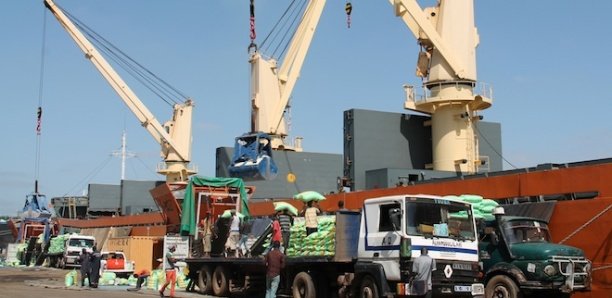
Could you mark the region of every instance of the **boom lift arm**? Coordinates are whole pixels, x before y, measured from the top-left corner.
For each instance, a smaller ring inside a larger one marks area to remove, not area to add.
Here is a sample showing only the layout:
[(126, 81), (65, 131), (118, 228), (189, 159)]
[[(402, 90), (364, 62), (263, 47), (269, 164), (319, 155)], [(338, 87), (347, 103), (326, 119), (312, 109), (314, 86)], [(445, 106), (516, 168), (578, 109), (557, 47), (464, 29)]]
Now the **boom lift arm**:
[(295, 143), (287, 140), (288, 132), (287, 121), (285, 117), (291, 95), (297, 81), (325, 5), (327, 0), (309, 0), (301, 20), (290, 42), (287, 53), (279, 67), (277, 59), (264, 57), (257, 49), (251, 53), (249, 61), (251, 65), (251, 104), (252, 108), (251, 121), (251, 132), (237, 138), (232, 162), (228, 169), (230, 176), (250, 180), (273, 179), (276, 175), (277, 169), (272, 157), (272, 149), (281, 150), (302, 151), (300, 138), (296, 138)]
[(158, 167), (158, 173), (166, 176), (166, 181), (172, 183), (188, 181), (189, 176), (197, 172), (189, 167), (191, 155), (191, 128), (193, 103), (190, 98), (183, 103), (174, 105), (172, 119), (162, 126), (150, 111), (142, 102), (85, 36), (80, 31), (75, 25), (52, 0), (45, 0), (45, 6), (50, 10), (77, 45), (85, 54), (86, 58), (91, 62), (107, 81), (137, 118), (141, 124), (161, 146), (161, 155), (164, 159), (165, 166)]

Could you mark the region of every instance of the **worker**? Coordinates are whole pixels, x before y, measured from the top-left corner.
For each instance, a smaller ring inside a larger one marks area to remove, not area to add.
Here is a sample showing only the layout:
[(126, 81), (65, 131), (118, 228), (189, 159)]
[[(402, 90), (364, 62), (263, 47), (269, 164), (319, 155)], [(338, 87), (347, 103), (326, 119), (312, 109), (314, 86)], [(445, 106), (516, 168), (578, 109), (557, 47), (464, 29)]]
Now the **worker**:
[(150, 271), (144, 268), (134, 273), (132, 277), (137, 278), (137, 283), (135, 288), (129, 288), (126, 290), (131, 291), (138, 291), (140, 290), (142, 285), (146, 279), (150, 276)]
[(201, 221), (200, 232), (202, 236), (203, 252), (203, 257), (207, 258), (210, 257), (211, 251), (212, 245), (211, 247), (213, 231), (210, 211), (207, 211), (205, 218)]
[(278, 287), (280, 280), (280, 275), (281, 271), (285, 266), (285, 258), (284, 254), (280, 250), (280, 242), (275, 240), (272, 244), (272, 250), (265, 256), (266, 272), (266, 298), (275, 298)]
[(338, 203), (338, 210), (341, 211), (346, 211), (347, 209), (345, 208), (345, 204), (343, 200), (339, 200)]
[(267, 254), (272, 250), (274, 241), (275, 242), (279, 242), (279, 244), (282, 240), (282, 233), (280, 224), (278, 216), (280, 214), (276, 213), (272, 216), (271, 229), (271, 234), (270, 243), (266, 249), (264, 250), (263, 255)]
[(237, 259), (239, 256), (238, 243), (240, 240), (240, 219), (235, 210), (232, 210), (231, 213), (230, 225), (229, 234), (225, 245), (226, 251), (234, 251), (234, 255)]
[(282, 242), (283, 252), (287, 253), (286, 252), (286, 248), (287, 250), (289, 246), (290, 233), (291, 225), (292, 227), (294, 221), (293, 216), (291, 216), (287, 210), (281, 210), (283, 211), (279, 212), (278, 217), (281, 229), (282, 238)]
[[(432, 285), (431, 278), (432, 272), (436, 270), (436, 264), (435, 260), (428, 255), (428, 249), (425, 247), (421, 247), (421, 255), (414, 260), (412, 267), (412, 271), (415, 276), (414, 281), (423, 281), (420, 283), (424, 288), (422, 291), (425, 292), (426, 290), (425, 298), (431, 298), (432, 292)], [(417, 289), (418, 292), (421, 292), (421, 290)]]
[(81, 287), (85, 287), (85, 279), (87, 278), (88, 281), (88, 285), (90, 288), (92, 284), (91, 279), (91, 270), (90, 253), (88, 252), (86, 248), (82, 248), (82, 251), (80, 255), (78, 260), (81, 266), (80, 268), (81, 280)]
[(90, 257), (90, 262), (91, 267), (90, 272), (90, 286), (93, 288), (97, 288), (98, 286), (99, 279), (100, 275), (101, 261), (101, 254), (99, 250), (98, 251), (95, 244), (92, 249), (92, 253)]
[(176, 260), (174, 256), (174, 253), (176, 249), (176, 246), (171, 246), (167, 252), (164, 257), (164, 262), (166, 281), (162, 287), (159, 291), (160, 296), (164, 298), (164, 292), (167, 286), (170, 285), (170, 297), (174, 297), (175, 293), (176, 277)]
[(313, 201), (308, 201), (307, 204), (307, 208), (304, 214), (305, 220), (306, 234), (307, 236), (318, 231), (318, 221), (317, 217), (320, 212), (320, 211), (314, 204), (316, 203)]

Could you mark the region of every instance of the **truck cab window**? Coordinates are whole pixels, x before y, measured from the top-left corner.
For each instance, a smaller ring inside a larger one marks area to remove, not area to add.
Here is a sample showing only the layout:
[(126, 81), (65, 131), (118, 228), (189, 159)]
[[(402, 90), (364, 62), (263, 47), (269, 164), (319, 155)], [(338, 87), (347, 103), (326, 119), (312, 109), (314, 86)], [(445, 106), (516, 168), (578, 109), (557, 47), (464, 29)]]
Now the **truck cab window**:
[(441, 204), (416, 200), (406, 204), (406, 229), (408, 234), (429, 237), (436, 237), (475, 240), (475, 231), (472, 222), (472, 213), (469, 205), (462, 204), (448, 201), (448, 204)]
[(386, 231), (396, 231), (401, 230), (401, 207), (399, 203), (390, 204), (380, 205), (379, 214), (379, 231), (383, 232)]

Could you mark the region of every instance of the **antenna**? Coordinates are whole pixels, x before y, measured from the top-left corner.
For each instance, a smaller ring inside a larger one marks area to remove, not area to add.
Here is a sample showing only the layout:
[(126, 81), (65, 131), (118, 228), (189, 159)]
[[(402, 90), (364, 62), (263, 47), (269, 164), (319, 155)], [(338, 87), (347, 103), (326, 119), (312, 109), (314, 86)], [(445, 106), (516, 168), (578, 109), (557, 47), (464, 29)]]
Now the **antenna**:
[(137, 156), (134, 153), (127, 151), (126, 138), (126, 131), (124, 130), (122, 134), (121, 149), (112, 152), (112, 156), (119, 157), (121, 157), (121, 180), (125, 180), (125, 169), (126, 159), (129, 158)]

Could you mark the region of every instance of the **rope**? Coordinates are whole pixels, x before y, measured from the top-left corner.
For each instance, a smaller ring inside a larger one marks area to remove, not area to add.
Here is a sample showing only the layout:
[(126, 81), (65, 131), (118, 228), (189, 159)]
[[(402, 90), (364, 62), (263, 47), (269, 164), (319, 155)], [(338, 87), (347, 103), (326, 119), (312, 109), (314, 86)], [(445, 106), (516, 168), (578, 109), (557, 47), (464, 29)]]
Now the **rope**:
[(559, 244), (562, 244), (568, 240), (576, 234), (585, 228), (605, 213), (612, 208), (612, 204), (611, 204), (591, 219), (577, 229), (569, 235), (559, 242)]
[(502, 154), (498, 152), (495, 148), (480, 131), (478, 128), (478, 124), (476, 122), (473, 126), (476, 130), (478, 134), (478, 138), (482, 138), (490, 147), (492, 151), (496, 153), (499, 157), (501, 157), (503, 161), (504, 161), (514, 168), (515, 169), (517, 169), (517, 167), (505, 158)]
[(47, 22), (46, 20), (47, 16), (46, 9), (43, 18), (42, 44), (41, 47), (41, 62), (39, 76), (39, 87), (38, 102), (38, 106), (36, 114), (36, 138), (35, 173), (35, 188), (34, 192), (38, 194), (38, 182), (40, 171), (41, 149), (41, 145), (42, 117), (43, 111), (42, 106), (43, 100), (45, 60), (46, 36), (46, 26)]
[(608, 264), (608, 265), (601, 266), (596, 268), (593, 268), (592, 271), (596, 271), (601, 270), (610, 269), (612, 268), (612, 264)]

